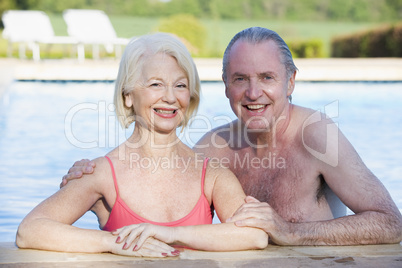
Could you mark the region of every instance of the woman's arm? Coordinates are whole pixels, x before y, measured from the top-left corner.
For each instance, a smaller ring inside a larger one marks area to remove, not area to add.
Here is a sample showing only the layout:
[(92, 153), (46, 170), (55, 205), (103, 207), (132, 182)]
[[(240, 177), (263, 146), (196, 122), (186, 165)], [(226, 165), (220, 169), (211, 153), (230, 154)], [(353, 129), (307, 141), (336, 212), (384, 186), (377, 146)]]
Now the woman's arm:
[(16, 243), (18, 247), (67, 252), (78, 252), (91, 253), (110, 252), (123, 255), (163, 257), (166, 256), (173, 256), (172, 252), (175, 249), (157, 240), (147, 240), (145, 247), (140, 251), (133, 251), (132, 248), (123, 249), (121, 245), (115, 243), (116, 237), (107, 231), (84, 229), (72, 226), (71, 225), (79, 218), (102, 196), (103, 176), (111, 176), (110, 169), (106, 168), (102, 164), (103, 159), (98, 159), (96, 162), (98, 166), (94, 174), (88, 175), (81, 179), (72, 181), (67, 185), (50, 197), (45, 200), (36, 207), (24, 218), (19, 227), (17, 232)]
[(21, 248), (29, 248), (73, 252), (105, 252), (111, 250), (106, 246), (108, 240), (113, 239), (109, 233), (98, 230), (87, 230), (75, 227), (71, 225), (89, 210), (94, 203), (102, 196), (99, 190), (102, 182), (101, 174), (102, 164), (95, 173), (84, 177), (83, 179), (73, 181), (45, 200), (32, 210), (22, 221), (18, 229), (16, 240), (17, 245)]
[[(149, 237), (153, 237), (166, 243), (178, 245), (183, 245), (194, 249), (210, 251), (229, 251), (255, 249), (264, 249), (268, 244), (268, 236), (266, 232), (260, 229), (252, 228), (237, 227), (232, 223), (171, 227), (158, 226), (150, 224), (143, 224), (127, 226), (113, 233), (119, 237), (120, 243), (127, 243), (127, 245), (133, 245), (135, 249), (141, 248), (143, 241)], [(245, 195), (239, 182), (232, 172), (227, 169), (211, 169), (207, 170), (206, 188), (206, 192), (211, 192), (212, 201), (221, 222), (225, 222), (227, 218), (231, 217), (236, 210), (244, 203)], [(208, 190), (208, 186), (213, 189)]]
[(264, 249), (268, 244), (268, 235), (262, 229), (238, 227), (231, 223), (227, 223), (187, 226), (169, 227), (142, 223), (143, 224), (132, 225), (121, 228), (112, 233), (119, 238), (117, 243), (124, 244), (124, 247), (129, 247), (135, 250), (142, 249), (144, 241), (151, 237), (169, 244), (185, 246), (195, 249), (209, 251), (231, 251), (255, 249)]

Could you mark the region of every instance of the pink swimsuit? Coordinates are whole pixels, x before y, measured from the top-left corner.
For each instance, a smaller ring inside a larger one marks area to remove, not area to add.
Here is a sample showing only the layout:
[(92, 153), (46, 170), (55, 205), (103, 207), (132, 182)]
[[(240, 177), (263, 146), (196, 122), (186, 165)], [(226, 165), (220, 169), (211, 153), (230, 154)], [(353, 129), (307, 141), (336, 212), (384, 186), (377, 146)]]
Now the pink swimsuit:
[(119, 194), (117, 182), (113, 164), (109, 157), (105, 156), (109, 163), (112, 171), (113, 177), (116, 193), (116, 200), (111, 212), (109, 218), (107, 222), (103, 228), (106, 231), (110, 231), (129, 225), (143, 223), (149, 223), (157, 225), (168, 226), (182, 226), (191, 225), (212, 224), (212, 214), (210, 206), (208, 201), (205, 196), (204, 192), (204, 188), (205, 174), (208, 159), (205, 159), (202, 172), (202, 176), (201, 185), (202, 193), (197, 203), (190, 213), (184, 217), (178, 220), (171, 222), (154, 222), (146, 219), (134, 213), (120, 197)]

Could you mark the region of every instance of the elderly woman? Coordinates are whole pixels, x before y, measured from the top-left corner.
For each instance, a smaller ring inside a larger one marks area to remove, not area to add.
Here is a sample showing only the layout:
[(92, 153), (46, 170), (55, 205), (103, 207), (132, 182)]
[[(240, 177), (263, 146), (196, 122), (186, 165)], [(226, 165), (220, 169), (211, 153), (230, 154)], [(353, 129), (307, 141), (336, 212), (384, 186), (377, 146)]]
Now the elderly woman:
[[(135, 122), (134, 132), (125, 142), (104, 156), (94, 160), (97, 167), (93, 174), (85, 175), (83, 179), (71, 181), (59, 191), (42, 202), (27, 215), (19, 226), (16, 239), (17, 247), (70, 252), (110, 252), (123, 255), (164, 257), (177, 255), (178, 251), (170, 246), (181, 246), (210, 251), (227, 251), (265, 248), (268, 243), (267, 233), (259, 229), (237, 227), (232, 223), (212, 224), (212, 204), (221, 222), (225, 222), (244, 203), (245, 195), (237, 179), (230, 170), (208, 163), (208, 159), (199, 159), (191, 149), (179, 140), (176, 134), (177, 127), (186, 125), (198, 106), (199, 102), (200, 81), (193, 60), (184, 45), (176, 38), (168, 34), (159, 33), (141, 37), (130, 42), (126, 48), (120, 64), (118, 76), (116, 81), (114, 102), (120, 123), (126, 127)], [(97, 216), (102, 230), (91, 230), (74, 227), (71, 225), (94, 205), (100, 199), (106, 209), (98, 211)], [(143, 163), (159, 163), (157, 166)]]

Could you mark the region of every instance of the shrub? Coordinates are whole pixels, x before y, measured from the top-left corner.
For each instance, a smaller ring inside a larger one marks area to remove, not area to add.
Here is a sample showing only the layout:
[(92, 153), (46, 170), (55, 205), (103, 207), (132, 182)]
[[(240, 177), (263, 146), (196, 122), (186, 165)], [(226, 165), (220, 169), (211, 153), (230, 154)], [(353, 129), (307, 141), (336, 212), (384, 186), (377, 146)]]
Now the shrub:
[(298, 41), (293, 41), (287, 42), (288, 46), (292, 53), (293, 57), (298, 58), (316, 58), (323, 57), (323, 44), (322, 40), (318, 39), (310, 39), (312, 40)]
[(397, 25), (394, 25), (382, 27), (375, 29), (350, 35), (336, 37), (331, 42), (331, 56), (334, 57), (402, 57), (402, 23)]
[(157, 28), (157, 31), (163, 32), (167, 32), (172, 33), (178, 36), (183, 42), (189, 50), (193, 56), (199, 56), (205, 54), (205, 42), (207, 37), (207, 33), (205, 28), (198, 19), (191, 15), (185, 14), (178, 14), (170, 17), (166, 19), (163, 19)]

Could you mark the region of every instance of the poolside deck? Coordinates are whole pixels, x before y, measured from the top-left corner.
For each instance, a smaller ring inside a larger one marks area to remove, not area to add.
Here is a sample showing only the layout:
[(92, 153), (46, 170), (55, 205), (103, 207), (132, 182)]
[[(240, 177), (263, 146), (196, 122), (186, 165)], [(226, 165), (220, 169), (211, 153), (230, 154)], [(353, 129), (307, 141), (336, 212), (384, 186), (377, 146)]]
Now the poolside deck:
[[(94, 60), (88, 59), (82, 62), (73, 59), (51, 60), (43, 60), (39, 62), (35, 62), (31, 60), (23, 60), (12, 58), (2, 58), (0, 61), (0, 96), (11, 82), (15, 80), (54, 81), (114, 81), (118, 70), (119, 60), (111, 59)], [(297, 81), (402, 81), (402, 58), (368, 58), (346, 59), (327, 59), (295, 59), (295, 63), (299, 70), (296, 77)], [(195, 59), (199, 74), (202, 81), (221, 81), (222, 66), (221, 59)]]
[[(295, 63), (299, 70), (297, 76), (297, 80), (302, 81), (402, 81), (402, 58), (368, 58), (346, 59), (295, 59)], [(51, 60), (43, 60), (39, 62), (35, 62), (31, 60), (7, 59), (0, 59), (0, 81), (5, 79), (30, 80), (108, 80), (113, 81), (117, 74), (119, 61), (112, 59), (92, 60), (88, 59), (82, 62), (73, 59)], [(197, 66), (201, 80), (206, 81), (221, 81), (221, 59), (212, 59), (196, 58), (195, 62)]]
[(106, 254), (63, 253), (33, 250), (22, 250), (15, 247), (13, 243), (0, 243), (0, 267), (7, 267), (112, 267), (116, 266), (123, 267), (162, 267), (215, 267), (342, 267), (352, 265), (356, 267), (385, 267), (389, 268), (402, 266), (402, 244), (387, 245), (318, 247), (309, 247), (305, 246), (293, 247), (270, 246), (264, 250), (259, 251), (211, 252), (185, 250), (181, 252), (180, 256), (160, 259), (156, 258), (138, 258)]
[[(43, 60), (39, 62), (35, 62), (31, 60), (22, 60), (14, 58), (0, 58), (0, 97), (11, 82), (17, 80), (52, 81), (114, 81), (118, 70), (119, 61), (114, 59), (92, 60), (88, 59), (82, 62), (74, 59), (50, 60)], [(299, 70), (296, 79), (299, 81), (402, 81), (402, 58), (359, 58), (355, 59), (295, 59), (295, 63)], [(221, 81), (222, 66), (221, 59), (195, 59), (199, 74), (202, 81)]]

